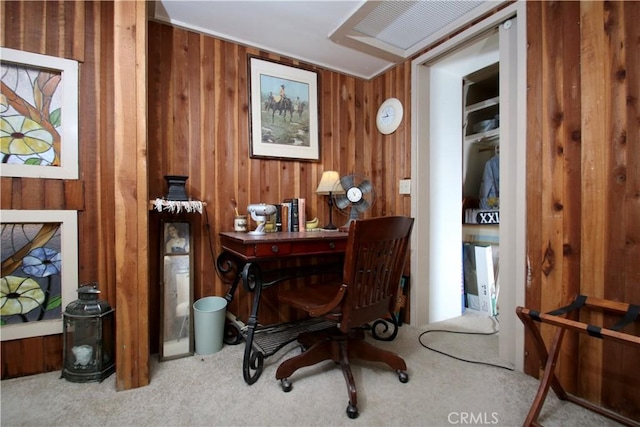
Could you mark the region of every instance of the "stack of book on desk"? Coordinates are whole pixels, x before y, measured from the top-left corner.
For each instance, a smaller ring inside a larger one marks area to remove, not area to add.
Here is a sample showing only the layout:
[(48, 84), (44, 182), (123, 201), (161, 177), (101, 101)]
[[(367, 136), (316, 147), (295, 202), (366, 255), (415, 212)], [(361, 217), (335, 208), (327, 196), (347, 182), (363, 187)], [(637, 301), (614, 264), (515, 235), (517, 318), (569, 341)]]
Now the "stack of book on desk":
[(306, 216), (305, 212), (306, 206), (306, 202), (305, 198), (293, 198), (289, 199), (285, 199), (281, 204), (276, 205), (277, 210), (276, 217), (276, 231), (284, 231), (293, 232), (304, 231), (306, 226)]

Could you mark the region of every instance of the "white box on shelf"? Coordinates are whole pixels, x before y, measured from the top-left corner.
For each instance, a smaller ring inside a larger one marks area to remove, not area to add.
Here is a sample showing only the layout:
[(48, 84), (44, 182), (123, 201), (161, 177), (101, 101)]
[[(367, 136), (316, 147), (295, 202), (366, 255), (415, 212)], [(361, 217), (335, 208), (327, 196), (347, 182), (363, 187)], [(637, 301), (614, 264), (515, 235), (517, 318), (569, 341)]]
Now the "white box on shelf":
[(488, 316), (494, 316), (498, 313), (496, 305), (497, 297), (492, 246), (488, 245), (484, 246), (480, 245), (465, 244), (464, 256), (465, 292), (468, 308)]
[(478, 294), (480, 311), (490, 316), (496, 316), (496, 290), (494, 272), (492, 246), (475, 246), (476, 270), (477, 276)]

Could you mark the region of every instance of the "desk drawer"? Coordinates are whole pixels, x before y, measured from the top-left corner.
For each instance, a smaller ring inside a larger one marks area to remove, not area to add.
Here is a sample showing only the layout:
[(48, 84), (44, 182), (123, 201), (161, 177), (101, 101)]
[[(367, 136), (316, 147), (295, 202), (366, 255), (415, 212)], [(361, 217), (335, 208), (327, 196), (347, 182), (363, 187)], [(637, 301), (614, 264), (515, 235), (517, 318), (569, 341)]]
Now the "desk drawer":
[(220, 234), (223, 251), (228, 251), (238, 257), (245, 262), (251, 262), (257, 260), (267, 260), (287, 257), (312, 256), (318, 256), (345, 253), (348, 235), (344, 232), (296, 232), (268, 233), (264, 235), (252, 235), (247, 233), (233, 232), (224, 232)]
[(254, 245), (255, 257), (273, 257), (286, 256), (291, 254), (293, 252), (291, 250), (292, 244), (288, 242), (267, 242), (258, 244)]
[(346, 251), (346, 240), (338, 240), (326, 239), (328, 240), (323, 240), (292, 243), (291, 253), (295, 255), (299, 255), (303, 254), (307, 255), (320, 254), (326, 254), (334, 252), (338, 253)]

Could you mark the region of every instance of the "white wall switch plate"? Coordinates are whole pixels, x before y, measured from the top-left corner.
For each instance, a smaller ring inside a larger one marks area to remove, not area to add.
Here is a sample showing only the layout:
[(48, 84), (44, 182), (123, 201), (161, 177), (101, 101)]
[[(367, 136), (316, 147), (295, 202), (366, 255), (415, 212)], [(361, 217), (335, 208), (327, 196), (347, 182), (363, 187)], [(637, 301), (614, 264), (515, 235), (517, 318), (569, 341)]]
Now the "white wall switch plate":
[(411, 192), (411, 180), (409, 179), (401, 179), (399, 182), (399, 194), (410, 194)]

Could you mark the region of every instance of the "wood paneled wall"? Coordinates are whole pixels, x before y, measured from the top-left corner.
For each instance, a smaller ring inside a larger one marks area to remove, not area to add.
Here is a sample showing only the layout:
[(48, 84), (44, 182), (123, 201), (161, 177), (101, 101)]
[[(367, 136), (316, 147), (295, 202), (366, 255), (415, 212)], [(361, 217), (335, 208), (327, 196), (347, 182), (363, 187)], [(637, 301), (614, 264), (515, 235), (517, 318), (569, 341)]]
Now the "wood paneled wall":
[[(46, 180), (30, 178), (1, 178), (2, 209), (65, 209), (78, 210), (79, 241), (87, 243), (79, 246), (80, 283), (95, 281), (99, 283), (103, 298), (115, 305), (113, 280), (106, 280), (113, 271), (112, 257), (107, 256), (109, 240), (104, 237), (110, 234), (108, 224), (113, 222), (107, 188), (100, 187), (114, 172), (108, 156), (99, 156), (100, 147), (104, 147), (105, 137), (108, 127), (104, 125), (108, 104), (94, 101), (106, 100), (107, 88), (102, 67), (112, 68), (112, 50), (109, 46), (111, 26), (104, 27), (113, 17), (111, 3), (90, 4), (81, 2), (9, 2), (3, 1), (1, 5), (2, 27), (0, 45), (7, 47), (80, 61), (79, 94), (84, 102), (79, 112), (80, 180)], [(62, 341), (59, 335), (2, 342), (2, 379), (62, 369)]]
[[(215, 254), (219, 253), (217, 233), (232, 230), (233, 218), (232, 199), (243, 213), (250, 202), (278, 203), (289, 197), (304, 197), (307, 201), (307, 217), (318, 216), (323, 224), (328, 220), (327, 200), (314, 194), (323, 170), (336, 170), (343, 174), (358, 172), (369, 176), (375, 185), (376, 199), (367, 216), (410, 214), (410, 198), (398, 194), (398, 179), (410, 176), (410, 87), (410, 64), (403, 65), (374, 81), (368, 82), (260, 51), (151, 21), (149, 25), (149, 187), (151, 199), (166, 194), (165, 174), (188, 175), (187, 190), (189, 196), (206, 202), (206, 216), (191, 215), (196, 251), (196, 298), (209, 295), (225, 295), (227, 287), (216, 275), (208, 240), (211, 235)], [(249, 135), (248, 56), (257, 56), (293, 66), (301, 66), (318, 72), (321, 162), (309, 162), (251, 159), (249, 155)], [(389, 137), (379, 134), (375, 127), (375, 113), (379, 104), (388, 96), (397, 96), (404, 102), (407, 117), (398, 131)], [(248, 316), (251, 299), (242, 290), (229, 309), (242, 317)], [(159, 228), (160, 214), (152, 213), (152, 233)], [(279, 321), (263, 309), (261, 321)], [(157, 271), (159, 255), (151, 259), (151, 271)], [(334, 222), (345, 222), (346, 218), (334, 212)], [(157, 237), (151, 236), (151, 245), (157, 247)], [(151, 283), (158, 283), (157, 274)]]
[(114, 248), (116, 291), (116, 334), (115, 338), (116, 360), (116, 389), (123, 390), (148, 385), (150, 379), (149, 370), (149, 300), (148, 191), (147, 98), (147, 5), (146, 1), (115, 1), (114, 6), (114, 73), (113, 83), (114, 105), (112, 125), (114, 130), (113, 150), (115, 167), (114, 184), (115, 225), (114, 230), (116, 236)]
[[(145, 220), (147, 215), (146, 166), (146, 128), (135, 123), (131, 136), (127, 131), (132, 115), (116, 114), (116, 95), (136, 96), (129, 88), (116, 87), (114, 75), (117, 67), (130, 79), (145, 61), (146, 41), (138, 53), (124, 54), (132, 62), (116, 61), (114, 42), (117, 38), (122, 49), (129, 33), (142, 38), (147, 31), (135, 31), (137, 17), (142, 16), (139, 27), (146, 29), (145, 2), (119, 2), (118, 25), (123, 35), (114, 34), (116, 14), (113, 2), (17, 1), (1, 1), (2, 28), (0, 44), (5, 47), (72, 59), (79, 61), (79, 165), (80, 175), (78, 180), (47, 180), (28, 178), (1, 178), (2, 209), (78, 209), (79, 263), (79, 283), (98, 282), (102, 298), (116, 308), (117, 329), (127, 333), (116, 333), (121, 350), (117, 352), (117, 389), (133, 388), (148, 383), (148, 298), (137, 299), (147, 288), (147, 224), (131, 212), (141, 207), (131, 206), (131, 199), (121, 195), (137, 188), (143, 193), (134, 197), (141, 205)], [(62, 369), (62, 345), (61, 334), (20, 340), (2, 342), (2, 379)], [(133, 140), (138, 142), (133, 151), (139, 154), (133, 169), (126, 162), (116, 163), (117, 158), (127, 157)], [(132, 255), (145, 258), (133, 266), (140, 273), (132, 277)], [(141, 230), (142, 243), (131, 230)], [(126, 98), (126, 106), (130, 107), (136, 103)], [(120, 195), (116, 205), (116, 191)], [(120, 237), (116, 242), (116, 228)], [(116, 139), (116, 132), (123, 136)]]
[[(640, 2), (529, 2), (527, 10), (528, 49), (527, 206), (527, 250), (529, 270), (526, 292), (527, 306), (546, 311), (565, 305), (577, 293), (640, 305), (640, 97)], [(636, 419), (640, 419), (640, 351), (583, 336), (567, 335), (558, 365), (560, 379), (572, 392)], [(532, 342), (527, 339), (525, 364), (527, 373), (538, 375)], [(582, 321), (611, 326), (613, 319), (596, 316)], [(543, 335), (549, 343), (553, 330), (544, 327)]]
[[(640, 305), (640, 201), (639, 78), (640, 2), (595, 2), (527, 2), (528, 55), (527, 132), (527, 251), (526, 306), (546, 311), (564, 304), (577, 292)], [(215, 274), (208, 238), (218, 254), (217, 232), (232, 229), (232, 198), (241, 209), (251, 202), (277, 202), (291, 195), (308, 198), (307, 214), (327, 221), (327, 203), (313, 193), (323, 171), (360, 172), (372, 177), (378, 196), (368, 216), (410, 214), (410, 197), (398, 195), (398, 179), (410, 176), (411, 64), (409, 60), (369, 82), (319, 68), (321, 161), (317, 163), (249, 159), (247, 55), (254, 55), (296, 66), (298, 62), (254, 49), (156, 23), (148, 23), (148, 136), (147, 147), (148, 195), (150, 199), (166, 194), (165, 174), (188, 174), (187, 190), (190, 196), (207, 202), (206, 216), (190, 216), (194, 229), (196, 297), (225, 294), (227, 287)], [(114, 159), (114, 129), (109, 125), (115, 107), (113, 81), (113, 6), (112, 2), (3, 2), (0, 45), (81, 60), (81, 178), (78, 182), (11, 178), (1, 178), (2, 209), (80, 209), (80, 281), (99, 281), (104, 297), (116, 305), (115, 221), (115, 176), (122, 172)], [(586, 338), (570, 337), (559, 364), (559, 375), (570, 390), (636, 419), (640, 419), (638, 352)], [(61, 368), (61, 345), (59, 336), (2, 342), (2, 379)], [(149, 326), (152, 351), (157, 350), (157, 258), (155, 254), (160, 214), (149, 212)], [(378, 105), (390, 95), (402, 99), (406, 115), (398, 132), (385, 137), (376, 132), (374, 118)], [(250, 303), (243, 290), (230, 309), (239, 314), (248, 313)], [(538, 376), (531, 343), (527, 341), (526, 372)], [(419, 277), (411, 282), (419, 287)]]
[[(223, 295), (227, 288), (215, 274), (209, 243), (210, 236), (214, 253), (218, 253), (217, 232), (231, 229), (232, 219), (231, 198), (236, 199), (240, 208), (252, 202), (275, 202), (294, 195), (308, 198), (307, 213), (325, 222), (328, 216), (326, 200), (315, 195), (314, 191), (323, 170), (335, 169), (342, 173), (359, 172), (370, 176), (376, 184), (376, 201), (367, 216), (398, 214), (410, 214), (410, 198), (397, 195), (398, 179), (410, 176), (410, 129), (409, 64), (404, 64), (370, 83), (319, 68), (321, 161), (317, 163), (249, 159), (248, 134), (247, 55), (252, 54), (294, 65), (296, 61), (150, 22), (148, 48), (148, 86), (149, 95), (147, 152), (148, 198), (154, 198), (167, 192), (163, 176), (169, 174), (189, 175), (188, 190), (190, 196), (207, 202), (207, 215), (193, 219), (196, 259), (195, 296)], [(114, 44), (114, 4), (110, 2), (57, 2), (2, 1), (1, 46), (80, 60), (80, 179), (76, 181), (1, 178), (2, 209), (79, 209), (79, 275), (81, 283), (97, 281), (104, 298), (119, 312), (132, 310), (117, 297), (117, 283), (127, 286), (121, 272), (126, 260), (116, 260), (116, 253), (123, 248), (139, 247), (135, 237), (125, 232), (126, 242), (116, 240), (118, 224), (121, 230), (138, 228), (136, 215), (117, 216), (116, 194), (124, 188), (119, 183), (132, 169), (116, 161), (116, 130), (113, 125), (116, 103)], [(62, 369), (61, 336), (2, 342), (2, 379)], [(157, 351), (158, 283), (156, 254), (159, 214), (149, 213), (149, 317), (144, 309), (127, 315), (123, 325), (136, 321), (148, 322), (151, 352)], [(397, 96), (405, 102), (406, 119), (395, 135), (383, 136), (375, 131), (374, 118), (378, 105), (388, 96)], [(249, 313), (250, 300), (242, 293), (231, 308), (240, 315)], [(144, 363), (125, 376), (129, 384), (144, 383)], [(134, 187), (145, 188), (144, 176)], [(335, 222), (347, 220), (334, 212)], [(389, 155), (395, 162), (384, 162)]]

